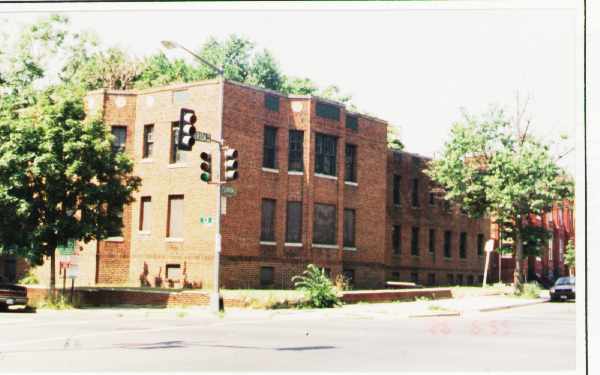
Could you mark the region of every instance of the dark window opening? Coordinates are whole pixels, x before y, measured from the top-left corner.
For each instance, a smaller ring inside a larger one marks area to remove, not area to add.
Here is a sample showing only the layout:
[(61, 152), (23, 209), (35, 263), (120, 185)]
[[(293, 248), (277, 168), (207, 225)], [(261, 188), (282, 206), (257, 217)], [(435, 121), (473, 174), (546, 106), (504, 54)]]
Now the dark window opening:
[(429, 273), (428, 276), (428, 285), (430, 285), (431, 286), (436, 285), (436, 275), (433, 273)]
[(115, 153), (119, 152), (123, 152), (125, 151), (127, 135), (127, 126), (111, 126), (111, 133), (115, 138), (112, 144), (112, 149)]
[(337, 170), (336, 166), (337, 160), (337, 139), (336, 137), (323, 134), (316, 134), (316, 139), (315, 146), (316, 150), (315, 155), (315, 173), (336, 176)]
[(263, 158), (263, 167), (273, 169), (277, 168), (277, 156), (276, 158), (277, 150), (277, 128), (266, 126), (264, 130)]
[(346, 144), (345, 155), (345, 180), (351, 182), (357, 182), (357, 167), (356, 163), (357, 159), (357, 146), (348, 144)]
[(462, 232), (460, 233), (459, 246), (459, 255), (462, 259), (466, 258), (467, 254), (467, 234), (466, 232)]
[(417, 179), (413, 179), (412, 199), (412, 206), (414, 207), (418, 207), (420, 206), (419, 199), (419, 190), (418, 192), (419, 184), (419, 180)]
[(419, 276), (418, 272), (411, 272), (411, 282), (413, 282), (415, 284), (419, 284)]
[(445, 231), (444, 234), (444, 257), (449, 258), (451, 257), (451, 247), (452, 233), (449, 231)]
[(396, 206), (400, 204), (401, 189), (401, 176), (399, 175), (394, 175), (393, 178), (393, 202)]
[(298, 243), (302, 242), (301, 236), (302, 234), (302, 202), (287, 202), (287, 213), (286, 217), (287, 221), (286, 226), (286, 242), (294, 243)]
[(344, 223), (343, 234), (344, 236), (343, 241), (343, 245), (347, 247), (355, 247), (355, 243), (356, 211), (353, 209), (344, 209)]
[(477, 239), (477, 254), (481, 256), (482, 254), (483, 256), (484, 246), (484, 235), (482, 234), (478, 234)]
[(289, 148), (288, 171), (303, 171), (303, 146), (304, 132), (297, 130), (289, 130)]
[(467, 278), (467, 284), (472, 286), (474, 283), (474, 276), (472, 275), (468, 275)]
[(278, 112), (279, 110), (279, 97), (275, 95), (269, 94), (265, 94), (264, 100), (264, 104), (267, 109), (271, 111)]
[(338, 106), (322, 102), (316, 102), (316, 115), (323, 118), (339, 121), (340, 117), (340, 109)]
[(435, 234), (436, 234), (434, 229), (430, 229), (429, 232), (429, 252), (431, 253), (435, 253), (435, 242), (436, 238)]
[(419, 236), (420, 228), (418, 227), (412, 227), (411, 248), (411, 255), (416, 256), (420, 255), (419, 254)]
[(358, 117), (353, 115), (346, 115), (346, 128), (354, 130), (358, 130)]
[(261, 267), (260, 270), (260, 285), (264, 287), (266, 286), (270, 286), (274, 284), (274, 267)]
[(399, 281), (400, 279), (400, 272), (394, 271), (396, 272), (392, 272), (392, 280), (395, 281)]
[(396, 254), (400, 254), (401, 252), (401, 227), (398, 225), (394, 225), (392, 231), (392, 241), (393, 253)]
[(348, 282), (350, 286), (354, 285), (355, 281), (355, 271), (352, 269), (343, 269), (343, 275), (346, 280), (348, 280)]
[(170, 163), (173, 164), (184, 161), (184, 154), (177, 146), (179, 130), (179, 122), (173, 122), (171, 129), (171, 144), (170, 159)]
[(452, 274), (447, 274), (447, 279), (448, 285), (453, 285), (455, 284), (454, 279), (454, 275)]
[(462, 274), (458, 274), (457, 277), (457, 284), (459, 285), (463, 285), (463, 276)]

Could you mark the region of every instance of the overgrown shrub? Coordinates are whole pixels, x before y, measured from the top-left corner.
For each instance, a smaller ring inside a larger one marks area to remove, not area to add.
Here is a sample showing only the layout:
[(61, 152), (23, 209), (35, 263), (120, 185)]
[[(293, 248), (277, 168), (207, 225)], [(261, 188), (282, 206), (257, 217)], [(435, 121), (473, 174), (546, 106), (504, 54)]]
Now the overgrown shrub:
[(49, 296), (34, 307), (44, 309), (62, 310), (75, 308), (69, 301), (69, 298), (61, 294), (54, 296)]
[(542, 289), (539, 283), (535, 282), (530, 282), (522, 285), (522, 288), (520, 293), (516, 294), (515, 295), (522, 298), (526, 298), (535, 299), (539, 298), (539, 295)]
[(337, 294), (337, 291), (330, 279), (327, 276), (324, 269), (320, 269), (313, 264), (309, 264), (304, 272), (302, 276), (295, 276), (291, 279), (294, 284), (296, 289), (303, 291), (305, 294), (305, 300), (303, 304), (308, 307), (323, 308), (328, 308), (336, 306), (340, 304), (340, 300)]
[(335, 279), (334, 283), (337, 290), (342, 291), (350, 290), (350, 280), (342, 274), (338, 274)]

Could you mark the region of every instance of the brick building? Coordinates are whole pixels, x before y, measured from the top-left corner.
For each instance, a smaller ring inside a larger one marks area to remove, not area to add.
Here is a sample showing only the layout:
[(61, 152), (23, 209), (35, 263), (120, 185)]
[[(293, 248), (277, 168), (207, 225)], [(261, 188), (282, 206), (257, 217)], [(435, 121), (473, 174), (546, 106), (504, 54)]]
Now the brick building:
[[(539, 256), (528, 256), (522, 262), (522, 269), (527, 280), (537, 280), (548, 285), (559, 277), (569, 275), (569, 270), (565, 262), (566, 246), (570, 240), (575, 241), (575, 227), (574, 202), (564, 201), (555, 203), (550, 211), (540, 215), (531, 215), (528, 224), (546, 229), (550, 235), (547, 243), (543, 248)], [(491, 274), (492, 280), (497, 281), (501, 278), (504, 283), (512, 283), (515, 264), (515, 260), (510, 254), (500, 257), (498, 253), (494, 253), (491, 262)], [(492, 225), (492, 237), (497, 240), (500, 238), (497, 226)]]
[[(181, 151), (174, 147), (175, 131), (181, 107), (193, 109), (198, 119), (196, 127), (239, 151), (239, 179), (228, 184), (237, 190), (237, 196), (223, 199), (222, 244), (220, 263), (221, 286), (227, 288), (291, 287), (290, 277), (301, 273), (309, 262), (325, 268), (331, 275), (346, 274), (357, 288), (382, 288), (387, 280), (405, 280), (427, 285), (450, 284), (469, 284), (480, 282), (483, 274), (483, 245), (490, 235), (489, 219), (473, 220), (430, 193), (430, 182), (422, 171), (428, 159), (405, 152), (395, 152), (387, 149), (387, 122), (373, 117), (348, 111), (342, 104), (311, 96), (287, 95), (234, 82), (214, 80), (134, 91), (97, 90), (86, 97), (87, 112), (100, 114), (116, 138), (115, 146), (130, 155), (135, 162), (134, 173), (142, 178), (142, 186), (135, 196), (135, 202), (123, 209), (124, 230), (107, 240), (77, 245), (81, 272), (76, 285), (131, 285), (211, 287), (218, 187), (200, 181), (200, 152), (217, 152), (214, 144), (197, 142), (192, 151)], [(48, 280), (48, 266), (37, 270), (42, 281)]]

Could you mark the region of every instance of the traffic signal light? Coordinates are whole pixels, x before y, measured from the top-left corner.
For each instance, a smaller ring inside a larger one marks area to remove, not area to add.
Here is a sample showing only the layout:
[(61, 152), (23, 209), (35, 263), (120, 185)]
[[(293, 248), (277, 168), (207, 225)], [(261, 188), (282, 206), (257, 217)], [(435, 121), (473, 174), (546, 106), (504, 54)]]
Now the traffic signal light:
[(186, 108), (182, 108), (180, 112), (180, 117), (178, 133), (178, 140), (177, 145), (178, 149), (183, 150), (190, 151), (195, 143), (195, 139), (194, 136), (196, 132), (195, 124), (197, 119), (194, 111)]
[(200, 179), (208, 184), (211, 180), (211, 173), (212, 169), (211, 164), (211, 154), (207, 152), (203, 152), (200, 154), (201, 162), (201, 167), (200, 165), (201, 170), (202, 170)]
[(228, 181), (234, 180), (239, 177), (238, 166), (238, 151), (234, 149), (228, 148), (230, 149), (225, 150), (225, 180)]

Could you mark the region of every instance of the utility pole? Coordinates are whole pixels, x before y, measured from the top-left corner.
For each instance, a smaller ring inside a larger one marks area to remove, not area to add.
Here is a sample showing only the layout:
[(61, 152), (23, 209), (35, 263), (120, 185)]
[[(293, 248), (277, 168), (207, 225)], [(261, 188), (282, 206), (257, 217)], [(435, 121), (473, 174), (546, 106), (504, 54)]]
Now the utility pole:
[(220, 90), (218, 106), (219, 106), (218, 124), (219, 134), (216, 135), (218, 146), (218, 152), (214, 153), (214, 165), (216, 166), (215, 181), (217, 181), (216, 208), (217, 214), (215, 236), (215, 243), (213, 267), (213, 287), (210, 296), (210, 311), (217, 313), (220, 311), (221, 303), (221, 299), (219, 291), (219, 280), (220, 258), (222, 238), (221, 233), (222, 197), (221, 190), (221, 154), (223, 147), (222, 131), (223, 121), (224, 89), (224, 78), (223, 69), (215, 66), (186, 48), (175, 42), (171, 41), (162, 41), (161, 44), (168, 49), (180, 48), (193, 56), (204, 64), (210, 67), (218, 74)]

